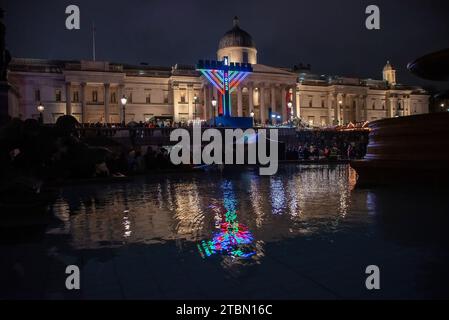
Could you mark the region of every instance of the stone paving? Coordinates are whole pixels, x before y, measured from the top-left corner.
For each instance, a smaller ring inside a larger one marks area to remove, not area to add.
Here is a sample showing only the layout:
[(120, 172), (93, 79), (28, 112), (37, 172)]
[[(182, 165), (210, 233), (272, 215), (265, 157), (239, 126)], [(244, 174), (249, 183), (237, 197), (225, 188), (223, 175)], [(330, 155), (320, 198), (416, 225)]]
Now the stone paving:
[[(93, 250), (67, 251), (61, 254), (55, 249), (49, 250), (48, 243), (35, 245), (22, 244), (11, 247), (0, 246), (3, 281), (0, 298), (63, 299), (271, 299), (378, 299), (431, 298), (435, 292), (435, 282), (426, 290), (426, 283), (419, 283), (420, 279), (431, 281), (440, 275), (421, 274), (427, 265), (434, 262), (435, 253), (418, 249), (405, 249), (385, 241), (373, 247), (370, 234), (361, 234), (355, 242), (353, 236), (347, 238), (344, 234), (328, 239), (291, 239), (265, 244), (265, 255), (257, 264), (226, 269), (222, 264), (222, 257), (201, 258), (194, 244), (184, 244), (181, 250), (175, 241), (163, 244), (125, 246)], [(380, 291), (370, 292), (365, 287), (365, 267), (372, 264), (380, 265), (382, 274)], [(77, 291), (65, 290), (65, 265), (76, 264), (81, 268), (81, 289)], [(444, 295), (448, 292), (441, 287), (440, 293)], [(441, 264), (441, 256), (437, 263)]]

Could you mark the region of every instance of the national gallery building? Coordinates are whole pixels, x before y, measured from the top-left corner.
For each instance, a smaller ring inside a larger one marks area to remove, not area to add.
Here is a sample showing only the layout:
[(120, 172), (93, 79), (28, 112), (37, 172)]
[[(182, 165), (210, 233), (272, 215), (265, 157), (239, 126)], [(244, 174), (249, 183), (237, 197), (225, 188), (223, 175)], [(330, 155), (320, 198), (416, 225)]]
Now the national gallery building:
[[(83, 123), (121, 123), (124, 115), (127, 122), (134, 121), (138, 122), (161, 118), (184, 122), (199, 118), (207, 121), (220, 112), (211, 103), (214, 98), (219, 99), (217, 89), (193, 66), (178, 64), (172, 67), (156, 67), (145, 65), (131, 65), (101, 61), (62, 61), (13, 58), (9, 66), (8, 80), (12, 87), (9, 96), (9, 115), (23, 119), (39, 117), (38, 105), (44, 106), (43, 117), (45, 123), (54, 123), (61, 115), (70, 114)], [(294, 68), (280, 68), (260, 64), (257, 58), (258, 53), (256, 45), (250, 34), (240, 28), (238, 19), (234, 18), (233, 27), (220, 39), (217, 54), (217, 61), (227, 56), (231, 62), (252, 64), (253, 71), (231, 95), (232, 116), (254, 116), (256, 122), (265, 123), (274, 115), (283, 122), (295, 116), (314, 126), (324, 126), (376, 120), (377, 119), (427, 113), (429, 104), (427, 92), (421, 88), (401, 85), (396, 82), (395, 68), (389, 63), (383, 68), (383, 80), (350, 78), (312, 74), (310, 66), (301, 65)], [(127, 99), (125, 109), (120, 102), (124, 95)]]

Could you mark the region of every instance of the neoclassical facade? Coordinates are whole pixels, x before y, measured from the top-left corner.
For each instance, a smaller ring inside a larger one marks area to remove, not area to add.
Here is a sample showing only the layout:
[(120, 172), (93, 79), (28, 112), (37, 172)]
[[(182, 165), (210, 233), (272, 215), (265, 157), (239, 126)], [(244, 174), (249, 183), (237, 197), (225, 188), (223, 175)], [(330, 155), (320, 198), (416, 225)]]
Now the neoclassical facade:
[[(9, 114), (15, 117), (36, 118), (40, 115), (36, 108), (40, 104), (44, 106), (43, 118), (45, 123), (54, 123), (60, 115), (71, 114), (83, 123), (118, 123), (123, 121), (123, 113), (126, 121), (147, 121), (153, 118), (172, 118), (176, 121), (187, 121), (200, 118), (207, 120), (218, 114), (217, 108), (212, 107), (212, 98), (219, 98), (216, 90), (193, 66), (177, 65), (170, 67), (157, 67), (145, 65), (131, 65), (99, 61), (61, 61), (14, 58), (9, 66), (8, 80), (16, 93), (9, 103)], [(397, 84), (395, 71), (390, 62), (384, 67), (382, 80), (361, 79), (318, 75), (313, 74), (309, 66), (301, 66), (293, 68), (276, 68), (258, 63), (256, 45), (250, 34), (240, 28), (238, 19), (234, 18), (232, 29), (225, 33), (219, 42), (217, 59), (221, 60), (226, 56), (233, 62), (252, 63), (254, 70), (231, 96), (232, 116), (250, 116), (253, 112), (256, 122), (266, 123), (274, 114), (276, 121), (285, 122), (295, 115), (311, 125), (325, 126), (375, 120), (383, 118), (428, 113), (428, 96), (422, 88)], [(128, 97), (124, 113), (121, 101), (122, 96)]]

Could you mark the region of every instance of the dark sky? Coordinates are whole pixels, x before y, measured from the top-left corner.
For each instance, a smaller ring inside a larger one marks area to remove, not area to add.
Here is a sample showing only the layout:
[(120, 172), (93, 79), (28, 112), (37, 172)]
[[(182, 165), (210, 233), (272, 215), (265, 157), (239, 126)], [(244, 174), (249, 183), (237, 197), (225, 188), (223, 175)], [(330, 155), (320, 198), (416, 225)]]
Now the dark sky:
[[(379, 78), (384, 64), (389, 59), (398, 68), (398, 79), (400, 83), (445, 86), (446, 84), (427, 82), (410, 75), (406, 69), (407, 63), (424, 54), (449, 47), (449, 1), (443, 0), (243, 0), (236, 1), (176, 0), (48, 0), (0, 0), (1, 6), (6, 10), (7, 45), (14, 57), (57, 59), (88, 59), (92, 57), (91, 42), (91, 25), (94, 20), (97, 30), (97, 60), (133, 63), (147, 62), (151, 65), (169, 66), (176, 63), (193, 64), (202, 58), (215, 58), (218, 41), (224, 32), (231, 28), (233, 15), (239, 15), (241, 27), (252, 35), (257, 45), (259, 63), (276, 66), (291, 66), (300, 62), (310, 63), (316, 73)], [(381, 12), (381, 31), (370, 31), (365, 28), (365, 8), (371, 4), (379, 5)], [(81, 12), (81, 30), (70, 31), (65, 28), (65, 7), (71, 4), (79, 5)]]

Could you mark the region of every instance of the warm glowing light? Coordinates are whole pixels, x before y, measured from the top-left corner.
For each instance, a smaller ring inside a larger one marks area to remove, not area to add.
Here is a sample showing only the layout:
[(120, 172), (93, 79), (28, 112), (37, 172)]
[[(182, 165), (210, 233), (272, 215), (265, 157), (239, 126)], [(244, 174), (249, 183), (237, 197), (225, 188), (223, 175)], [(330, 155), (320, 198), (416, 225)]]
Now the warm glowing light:
[(41, 104), (39, 104), (37, 108), (37, 109), (40, 113), (44, 112), (45, 109), (43, 105)]
[(127, 101), (127, 98), (124, 94), (123, 97), (122, 96), (121, 101), (122, 105), (126, 105)]

